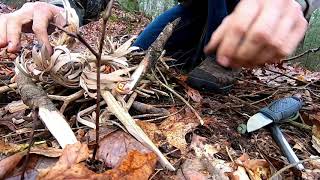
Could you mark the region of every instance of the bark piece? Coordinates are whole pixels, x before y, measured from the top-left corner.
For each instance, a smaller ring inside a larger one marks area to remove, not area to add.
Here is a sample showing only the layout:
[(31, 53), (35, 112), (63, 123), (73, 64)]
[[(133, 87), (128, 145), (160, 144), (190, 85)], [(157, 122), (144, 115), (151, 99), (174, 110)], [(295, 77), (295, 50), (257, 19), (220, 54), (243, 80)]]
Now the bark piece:
[(108, 106), (108, 110), (114, 114), (121, 122), (126, 128), (130, 134), (136, 138), (139, 141), (149, 148), (158, 155), (160, 163), (161, 163), (163, 167), (167, 168), (168, 170), (175, 171), (175, 169), (172, 165), (161, 152), (153, 143), (150, 139), (144, 132), (135, 122), (128, 112), (122, 107), (120, 105), (109, 91), (102, 91), (101, 94), (103, 98), (106, 102)]

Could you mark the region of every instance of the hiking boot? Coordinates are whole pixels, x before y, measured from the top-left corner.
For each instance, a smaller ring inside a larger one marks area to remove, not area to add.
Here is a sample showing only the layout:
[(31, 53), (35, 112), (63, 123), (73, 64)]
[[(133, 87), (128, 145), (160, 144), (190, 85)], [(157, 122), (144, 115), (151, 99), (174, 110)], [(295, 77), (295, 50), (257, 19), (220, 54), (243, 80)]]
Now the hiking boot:
[(209, 91), (213, 91), (221, 93), (226, 93), (231, 90), (235, 81), (235, 79), (240, 73), (240, 69), (235, 69), (225, 68), (217, 64), (214, 58), (210, 57), (207, 57), (202, 63), (191, 71), (188, 75), (188, 79), (187, 81), (189, 85), (199, 90)]

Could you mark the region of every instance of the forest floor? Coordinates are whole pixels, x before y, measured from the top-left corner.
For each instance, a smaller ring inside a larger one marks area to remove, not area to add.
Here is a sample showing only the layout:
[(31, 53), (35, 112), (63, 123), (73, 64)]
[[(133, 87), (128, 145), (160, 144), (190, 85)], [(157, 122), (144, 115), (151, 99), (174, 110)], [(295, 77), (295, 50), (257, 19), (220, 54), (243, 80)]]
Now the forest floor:
[[(243, 133), (241, 127), (259, 110), (275, 100), (290, 96), (298, 96), (303, 100), (304, 104), (300, 112), (300, 117), (294, 122), (281, 124), (280, 127), (285, 137), (300, 160), (308, 160), (304, 164), (306, 171), (300, 171), (293, 168), (288, 168), (281, 173), (282, 178), (320, 179), (320, 160), (315, 158), (320, 154), (320, 73), (309, 71), (301, 67), (285, 62), (277, 65), (268, 65), (262, 68), (252, 69), (243, 69), (231, 91), (226, 94), (198, 91), (188, 86), (185, 82), (185, 77), (176, 66), (163, 73), (163, 77), (169, 86), (189, 102), (202, 117), (205, 125), (200, 125), (198, 119), (190, 108), (182, 101), (166, 89), (153, 84), (148, 87), (149, 92), (144, 90), (135, 100), (159, 109), (163, 108), (169, 112), (170, 116), (153, 115), (148, 112), (141, 113), (136, 109), (129, 111), (139, 125), (177, 170), (173, 172), (163, 169), (159, 163), (155, 164), (149, 150), (129, 134), (124, 131), (115, 118), (111, 117), (113, 124), (107, 123), (100, 127), (100, 148), (98, 155), (104, 164), (103, 168), (93, 168), (97, 172), (103, 172), (104, 178), (84, 169), (79, 166), (64, 177), (78, 177), (76, 172), (85, 171), (86, 179), (98, 178), (103, 179), (122, 179), (118, 177), (130, 179), (212, 179), (268, 179), (282, 168), (287, 167), (289, 163), (272, 137), (270, 131), (264, 128), (252, 133)], [(20, 54), (11, 54), (2, 49), (0, 53), (0, 92), (0, 178), (19, 179), (23, 167), (27, 167), (25, 178), (30, 179), (40, 178), (44, 179), (48, 178), (40, 169), (46, 169), (50, 171), (49, 167), (63, 162), (66, 155), (72, 156), (73, 149), (69, 149), (62, 152), (57, 142), (41, 122), (37, 123), (34, 138), (35, 144), (31, 151), (31, 155), (27, 164), (23, 166), (22, 154), (28, 147), (32, 126), (31, 110), (24, 106), (15, 86), (8, 88), (13, 82), (12, 78), (15, 74), (13, 61)], [(107, 26), (107, 35), (116, 39), (125, 36), (136, 35), (151, 21), (142, 14), (125, 12), (116, 4)], [(77, 113), (82, 110), (95, 104), (94, 100), (89, 98), (83, 98), (75, 101), (65, 109), (64, 114), (79, 141), (84, 144), (88, 144), (90, 153), (93, 147), (95, 134), (94, 130), (77, 122)], [(91, 44), (97, 44), (100, 36), (101, 22), (97, 21), (81, 27), (80, 31), (84, 38)], [(75, 92), (58, 85), (53, 88), (44, 83), (39, 83), (47, 93), (65, 95)], [(21, 36), (23, 40), (22, 47), (31, 48), (35, 41), (33, 35), (29, 34)], [(63, 174), (67, 172), (65, 168), (57, 167), (57, 174), (48, 174), (62, 179)], [(0, 3), (0, 15), (14, 10)], [(62, 102), (53, 101), (58, 109), (62, 106)], [(125, 161), (132, 169), (123, 170)], [(83, 47), (79, 46), (75, 51), (81, 52)], [(84, 162), (85, 166), (90, 168), (90, 162)], [(89, 116), (96, 116), (93, 112)], [(16, 157), (20, 153), (21, 159)], [(108, 170), (104, 173), (101, 169)]]

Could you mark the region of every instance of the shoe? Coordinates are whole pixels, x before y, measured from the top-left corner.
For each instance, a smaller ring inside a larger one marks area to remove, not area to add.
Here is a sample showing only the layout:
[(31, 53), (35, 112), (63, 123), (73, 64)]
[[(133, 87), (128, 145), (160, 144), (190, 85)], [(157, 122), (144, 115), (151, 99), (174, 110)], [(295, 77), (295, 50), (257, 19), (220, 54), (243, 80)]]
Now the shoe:
[(193, 69), (188, 75), (187, 83), (194, 88), (198, 89), (199, 90), (209, 91), (213, 91), (221, 93), (226, 93), (230, 91), (233, 86), (234, 83), (236, 78), (240, 73), (241, 69), (235, 69), (225, 68), (217, 64), (214, 58), (212, 57), (207, 57), (201, 64)]

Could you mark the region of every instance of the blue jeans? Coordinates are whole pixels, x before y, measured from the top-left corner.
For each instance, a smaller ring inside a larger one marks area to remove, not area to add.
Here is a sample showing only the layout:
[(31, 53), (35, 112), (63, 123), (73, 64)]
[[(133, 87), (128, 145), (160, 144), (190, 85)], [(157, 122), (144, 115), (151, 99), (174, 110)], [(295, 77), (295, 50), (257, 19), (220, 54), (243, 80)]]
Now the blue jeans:
[[(138, 37), (132, 46), (137, 46), (145, 50), (153, 43), (168, 23), (173, 21), (177, 18), (181, 18), (180, 22), (169, 39), (165, 47), (169, 55), (177, 56), (175, 58), (180, 58), (185, 59), (197, 55), (195, 56), (203, 55), (202, 51), (203, 47), (207, 44), (216, 28), (220, 25), (225, 16), (229, 15), (239, 0), (196, 0), (189, 6), (185, 6), (180, 4), (170, 9), (162, 14), (152, 21)], [(200, 52), (196, 52), (200, 50)]]

